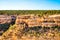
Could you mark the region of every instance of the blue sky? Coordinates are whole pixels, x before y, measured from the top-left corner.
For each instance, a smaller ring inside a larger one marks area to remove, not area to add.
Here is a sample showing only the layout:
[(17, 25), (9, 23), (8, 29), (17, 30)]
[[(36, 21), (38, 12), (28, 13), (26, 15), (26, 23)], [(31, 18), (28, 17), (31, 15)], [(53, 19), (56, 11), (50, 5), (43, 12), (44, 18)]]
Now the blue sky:
[(60, 0), (0, 0), (0, 10), (60, 10)]

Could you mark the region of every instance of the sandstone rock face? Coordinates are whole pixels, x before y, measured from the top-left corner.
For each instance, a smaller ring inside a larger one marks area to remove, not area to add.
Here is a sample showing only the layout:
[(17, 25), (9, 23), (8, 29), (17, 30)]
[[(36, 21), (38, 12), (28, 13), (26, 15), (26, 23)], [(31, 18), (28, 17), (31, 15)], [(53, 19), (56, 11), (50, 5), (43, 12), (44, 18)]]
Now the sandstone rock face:
[(23, 22), (25, 23), (30, 27), (37, 26), (41, 26), (41, 21), (43, 20), (39, 17), (32, 15), (33, 16), (29, 15), (24, 15), (20, 16), (21, 15), (17, 16), (16, 23), (17, 24), (19, 24)]
[(0, 15), (0, 35), (2, 35), (2, 33), (6, 31), (10, 26), (11, 23), (13, 25), (15, 22), (16, 17), (13, 15), (8, 15), (10, 16), (6, 15)]
[[(58, 24), (60, 24), (58, 23), (59, 21), (58, 21), (59, 17), (56, 16), (56, 17), (50, 17), (48, 16), (48, 17), (41, 18), (37, 16), (34, 16), (34, 15), (31, 16), (31, 15), (19, 15), (19, 16), (18, 15), (16, 20), (16, 24), (10, 27), (9, 30), (7, 31), (2, 35), (2, 37), (0, 38), (0, 40), (60, 40), (60, 36), (59, 35), (60, 35), (60, 32), (54, 29), (53, 31), (52, 29), (51, 30), (50, 29), (46, 31), (44, 29), (41, 30), (41, 28), (39, 28), (41, 25), (42, 27), (48, 27), (49, 26), (50, 27), (58, 25), (59, 26)], [(33, 27), (33, 26), (36, 26), (36, 27), (39, 26), (38, 28), (39, 30), (36, 30), (37, 28)], [(26, 27), (28, 26), (28, 28), (30, 30), (26, 31), (27, 29)], [(34, 28), (34, 29), (31, 29)], [(24, 29), (26, 29), (24, 30)], [(57, 17), (57, 18), (56, 17)], [(58, 19), (57, 18), (58, 18)], [(44, 31), (45, 31), (45, 32)], [(24, 34), (25, 33), (25, 34)]]
[(4, 15), (0, 15), (0, 24), (10, 23), (11, 21), (11, 16)]
[(51, 15), (47, 17), (40, 17), (36, 15), (19, 15), (18, 17), (17, 15), (16, 24), (19, 24), (23, 22), (27, 24), (29, 28), (30, 27), (36, 26), (49, 27), (54, 27), (52, 26), (56, 27), (54, 26), (60, 26), (60, 16), (58, 16), (54, 15), (56, 16), (52, 15), (54, 16)]
[(49, 16), (45, 18), (44, 19), (42, 27), (43, 25), (52, 26), (50, 27), (55, 26), (60, 26), (60, 15), (51, 15)]
[[(36, 32), (34, 29), (33, 30), (31, 29), (29, 29), (30, 27), (28, 28), (29, 30), (29, 31), (22, 30), (25, 28), (20, 28), (24, 26), (20, 24), (20, 26), (15, 24), (16, 25), (11, 26), (8, 31), (5, 32), (0, 39), (1, 40), (60, 40), (60, 35), (59, 37), (60, 33), (59, 35), (58, 31), (54, 30), (50, 30), (45, 32), (39, 32), (41, 31), (38, 31), (42, 29), (37, 30)], [(31, 28), (35, 28), (33, 27), (31, 27)], [(43, 31), (44, 30), (42, 30), (42, 31)]]
[(11, 16), (5, 15), (0, 15), (0, 24), (10, 23), (14, 21), (16, 18), (14, 15), (9, 15)]

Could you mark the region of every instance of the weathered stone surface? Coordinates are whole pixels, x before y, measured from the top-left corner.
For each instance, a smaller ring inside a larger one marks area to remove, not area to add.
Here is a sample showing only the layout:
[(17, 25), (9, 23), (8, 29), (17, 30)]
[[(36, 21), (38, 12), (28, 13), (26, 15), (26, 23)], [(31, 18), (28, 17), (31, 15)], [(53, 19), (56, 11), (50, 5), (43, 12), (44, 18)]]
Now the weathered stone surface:
[(14, 21), (16, 18), (14, 15), (8, 15), (10, 16), (6, 15), (0, 15), (0, 24), (10, 23)]
[(0, 15), (0, 24), (9, 23), (11, 22), (11, 16), (4, 15)]
[(3, 32), (4, 33), (10, 26), (11, 23), (13, 25), (15, 22), (16, 16), (12, 15), (7, 16), (9, 15), (0, 15), (0, 34), (1, 36)]
[(17, 16), (16, 23), (17, 24), (21, 24), (19, 23), (25, 22), (28, 26), (29, 27), (38, 26), (47, 27), (60, 26), (60, 22), (59, 24), (60, 20), (59, 17), (60, 19), (60, 16), (56, 16), (55, 14), (55, 17), (51, 16), (51, 15), (47, 17), (40, 17), (36, 15), (25, 15), (19, 16), (21, 15)]
[[(20, 26), (18, 25), (14, 25), (9, 28), (9, 30), (4, 33), (0, 39), (1, 40), (60, 40), (60, 35), (59, 37), (60, 33), (59, 35), (58, 31), (54, 30), (51, 30), (44, 32), (43, 33), (37, 30), (38, 31), (34, 31), (34, 29), (32, 30), (33, 29), (29, 29), (30, 27), (28, 29), (30, 30), (28, 31), (22, 30), (25, 29), (20, 27), (24, 27), (20, 24)], [(33, 27), (32, 27), (31, 28), (35, 28)], [(40, 28), (39, 30), (41, 30)], [(39, 33), (40, 33), (40, 34), (39, 35)]]
[(24, 22), (30, 27), (37, 26), (41, 26), (41, 22), (43, 20), (39, 17), (32, 15), (33, 16), (28, 15), (30, 16), (26, 15), (21, 16), (19, 15), (16, 20), (16, 24), (20, 24), (20, 23)]

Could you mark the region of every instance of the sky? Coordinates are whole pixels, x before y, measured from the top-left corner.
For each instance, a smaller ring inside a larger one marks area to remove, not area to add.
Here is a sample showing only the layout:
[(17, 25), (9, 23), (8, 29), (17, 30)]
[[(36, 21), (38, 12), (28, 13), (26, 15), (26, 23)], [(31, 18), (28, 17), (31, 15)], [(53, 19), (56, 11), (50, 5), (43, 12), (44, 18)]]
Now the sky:
[(60, 0), (0, 0), (0, 10), (60, 10)]

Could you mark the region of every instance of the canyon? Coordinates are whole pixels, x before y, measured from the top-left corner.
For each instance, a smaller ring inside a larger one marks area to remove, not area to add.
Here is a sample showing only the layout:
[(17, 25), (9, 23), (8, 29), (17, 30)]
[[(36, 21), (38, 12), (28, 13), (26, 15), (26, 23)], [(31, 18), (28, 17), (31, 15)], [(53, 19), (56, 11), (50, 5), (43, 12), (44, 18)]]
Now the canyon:
[[(1, 15), (0, 18), (1, 21), (0, 21), (0, 30), (1, 30), (1, 33), (0, 33), (2, 36), (0, 37), (0, 40), (41, 40), (42, 39), (42, 40), (60, 40), (59, 36), (60, 37), (59, 35), (60, 35), (60, 30), (59, 30), (60, 29), (59, 26), (60, 26), (60, 15), (48, 15), (48, 16), (42, 16), (42, 17), (38, 16), (38, 15), (12, 15), (12, 16), (11, 15), (8, 16), (8, 15)], [(1, 26), (1, 25), (4, 25), (4, 26)], [(55, 27), (57, 27), (55, 28)], [(2, 17), (3, 16), (3, 17)], [(6, 25), (5, 24), (6, 24)], [(8, 24), (9, 24), (9, 25)], [(57, 29), (56, 29), (57, 28)], [(58, 29), (59, 28), (59, 29)]]

